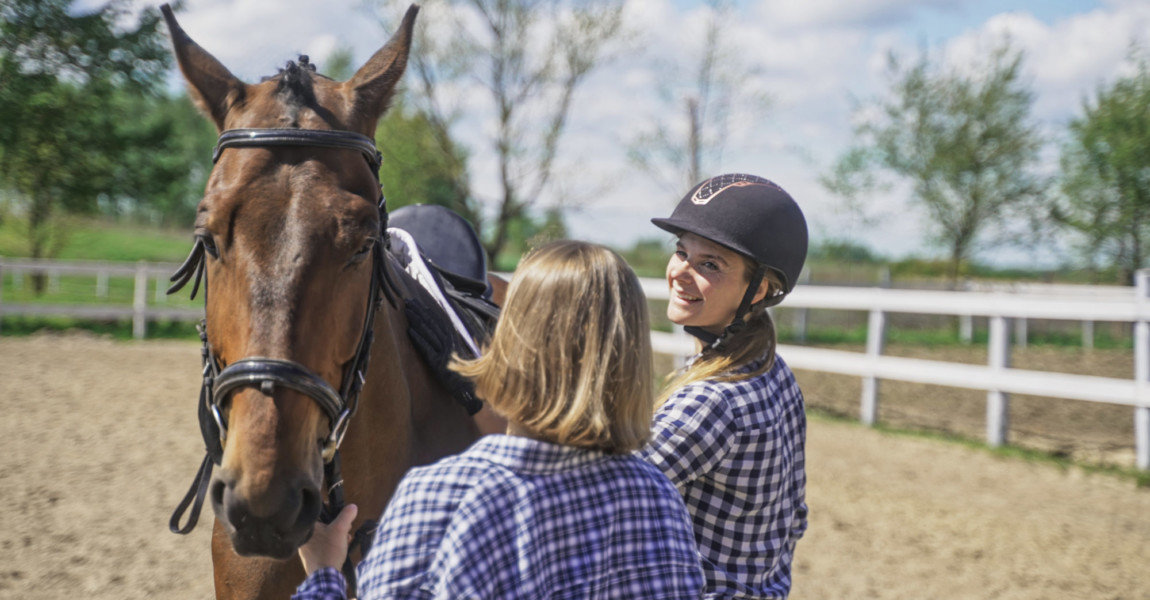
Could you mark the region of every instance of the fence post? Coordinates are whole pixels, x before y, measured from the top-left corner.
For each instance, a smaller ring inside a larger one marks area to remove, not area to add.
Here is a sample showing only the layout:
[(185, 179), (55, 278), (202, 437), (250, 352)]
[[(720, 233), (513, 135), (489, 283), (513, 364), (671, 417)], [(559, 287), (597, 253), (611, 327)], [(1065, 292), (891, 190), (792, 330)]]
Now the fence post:
[[(808, 309), (804, 307), (794, 309), (794, 318), (795, 338), (798, 343), (805, 343), (807, 339)], [(804, 269), (800, 274), (798, 280), (798, 284), (803, 285), (809, 284), (811, 277), (809, 269)]]
[[(1144, 269), (1137, 271), (1135, 279), (1136, 301), (1139, 308), (1135, 323), (1134, 341), (1135, 345), (1135, 371), (1136, 389), (1141, 393), (1150, 381), (1150, 323), (1146, 319), (1147, 302), (1150, 297), (1150, 270)], [(1142, 470), (1150, 470), (1150, 407), (1139, 406), (1134, 409), (1136, 466)]]
[(1082, 321), (1082, 344), (1083, 348), (1089, 350), (1094, 348), (1094, 321)]
[(1023, 317), (1016, 317), (1013, 319), (1014, 325), (1014, 342), (1017, 347), (1024, 348), (1027, 346), (1028, 336), (1028, 320)]
[(144, 339), (146, 332), (146, 319), (147, 287), (148, 279), (145, 261), (139, 261), (136, 267), (134, 288), (133, 317), (133, 337), (136, 339)]
[[(1009, 395), (1003, 391), (993, 390), (988, 392), (987, 401), (987, 443), (992, 447), (999, 447), (1007, 443), (1007, 435), (1009, 427)], [(1010, 350), (1009, 319), (1000, 315), (994, 315), (989, 318), (989, 366), (996, 370), (1010, 368)]]
[[(969, 344), (973, 342), (973, 331), (974, 329), (973, 316), (969, 314), (958, 315), (959, 323), (959, 337), (960, 343)], [(972, 291), (974, 285), (968, 276), (964, 281), (961, 287), (962, 291)]]
[(98, 297), (103, 298), (108, 297), (109, 291), (109, 275), (107, 271), (102, 269), (97, 272), (96, 293)]
[[(872, 375), (862, 377), (862, 393), (860, 415), (861, 422), (869, 427), (877, 423), (879, 398), (878, 393), (880, 380)], [(884, 345), (886, 320), (884, 312), (878, 309), (873, 309), (869, 312), (867, 335), (867, 355), (876, 358), (882, 354)]]
[(155, 289), (154, 296), (154, 302), (157, 304), (161, 304), (167, 302), (166, 288), (162, 276), (158, 276), (154, 278)]
[(966, 344), (972, 343), (973, 339), (973, 316), (969, 314), (965, 314), (963, 315), (959, 315), (959, 334), (961, 343)]

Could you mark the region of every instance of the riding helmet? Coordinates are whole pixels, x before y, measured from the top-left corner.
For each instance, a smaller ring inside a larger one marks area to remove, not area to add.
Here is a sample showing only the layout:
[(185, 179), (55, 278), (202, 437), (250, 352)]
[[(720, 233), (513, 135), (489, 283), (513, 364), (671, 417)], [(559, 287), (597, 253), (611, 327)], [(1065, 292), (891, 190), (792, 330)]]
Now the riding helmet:
[(669, 218), (655, 218), (651, 221), (658, 227), (675, 234), (690, 232), (712, 241), (750, 258), (779, 276), (783, 285), (782, 293), (768, 301), (770, 305), (776, 304), (794, 288), (804, 264), (808, 248), (808, 229), (803, 213), (791, 196), (775, 183), (761, 177), (745, 174), (724, 174), (706, 180), (692, 188), (680, 201)]

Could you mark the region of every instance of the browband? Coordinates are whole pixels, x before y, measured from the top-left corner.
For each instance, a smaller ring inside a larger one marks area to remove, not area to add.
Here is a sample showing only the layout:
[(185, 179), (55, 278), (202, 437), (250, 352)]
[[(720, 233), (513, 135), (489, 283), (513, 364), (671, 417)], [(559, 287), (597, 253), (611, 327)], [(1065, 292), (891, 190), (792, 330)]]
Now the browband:
[(382, 156), (372, 139), (360, 134), (348, 131), (283, 128), (244, 128), (224, 130), (220, 135), (212, 156), (213, 164), (217, 162), (224, 149), (231, 147), (302, 146), (337, 148), (356, 150), (361, 153), (376, 173), (382, 162)]

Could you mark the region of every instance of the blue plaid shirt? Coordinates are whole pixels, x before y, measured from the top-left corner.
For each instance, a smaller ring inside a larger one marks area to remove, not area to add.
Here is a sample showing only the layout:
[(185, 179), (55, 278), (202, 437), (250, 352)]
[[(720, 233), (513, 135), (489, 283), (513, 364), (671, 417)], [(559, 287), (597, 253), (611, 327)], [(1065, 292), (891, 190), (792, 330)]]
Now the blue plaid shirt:
[[(374, 545), (357, 570), (360, 598), (513, 599), (615, 599), (700, 598), (704, 581), (688, 516), (676, 488), (655, 467), (633, 455), (614, 455), (556, 445), (517, 436), (491, 435), (480, 439), (464, 453), (408, 472), (385, 511)], [(343, 577), (334, 569), (319, 569), (302, 584), (293, 598), (301, 600), (345, 598)]]
[[(791, 567), (795, 544), (807, 528), (804, 455), (806, 421), (802, 394), (788, 366), (778, 357), (771, 369), (762, 375), (737, 382), (704, 381), (691, 384), (676, 392), (655, 414), (652, 441), (640, 454), (660, 468), (679, 489), (691, 515), (706, 580), (706, 598), (786, 598), (791, 588)], [(742, 369), (745, 373), (763, 364), (761, 360)]]

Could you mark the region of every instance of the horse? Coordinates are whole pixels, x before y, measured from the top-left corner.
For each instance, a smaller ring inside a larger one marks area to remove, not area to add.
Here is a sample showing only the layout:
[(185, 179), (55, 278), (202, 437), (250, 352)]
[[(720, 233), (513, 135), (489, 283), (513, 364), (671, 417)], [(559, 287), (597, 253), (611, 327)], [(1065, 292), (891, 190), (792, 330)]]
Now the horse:
[(369, 520), (379, 516), (407, 469), (462, 451), (482, 434), (501, 430), (504, 423), (487, 410), (471, 415), (414, 348), (408, 333), (410, 298), (397, 283), (404, 275), (387, 248), (386, 209), (378, 179), (379, 154), (372, 137), (408, 61), (417, 6), (411, 6), (393, 36), (344, 83), (319, 75), (304, 56), (258, 84), (245, 84), (186, 34), (167, 5), (160, 7), (170, 32), (175, 57), (194, 101), (220, 134), (204, 196), (196, 211), (193, 253), (173, 278), (176, 291), (194, 277), (193, 297), (203, 281), (205, 316), (201, 329), (205, 382), (198, 408), (208, 456), (170, 526), (177, 531), (180, 515), (194, 498), (195, 506), (185, 531), (194, 526), (199, 507), (207, 495), (215, 515), (211, 544), (216, 596), (223, 599), (286, 598), (305, 577), (296, 551), (308, 538), (326, 503), (336, 509), (344, 497), (361, 508), (353, 529), (363, 533)]

